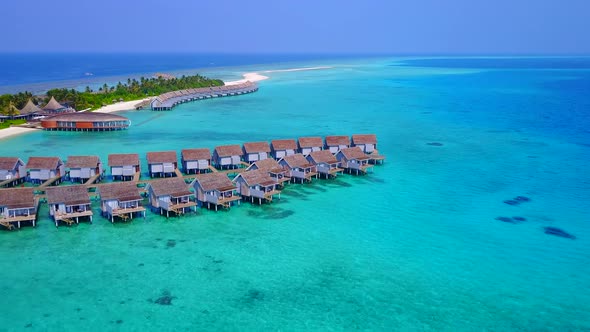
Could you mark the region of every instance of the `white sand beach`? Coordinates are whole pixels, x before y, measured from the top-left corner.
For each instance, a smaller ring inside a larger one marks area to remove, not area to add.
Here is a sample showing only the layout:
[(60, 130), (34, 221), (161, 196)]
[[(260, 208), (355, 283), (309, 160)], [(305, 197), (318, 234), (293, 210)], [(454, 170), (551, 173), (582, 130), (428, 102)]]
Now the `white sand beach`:
[(0, 130), (0, 140), (3, 139), (13, 136), (34, 131), (39, 129), (28, 128), (18, 127), (11, 127)]
[[(268, 79), (271, 77), (263, 75), (256, 72), (252, 72), (243, 74), (243, 79), (239, 80), (224, 82), (226, 86), (227, 85), (234, 85), (244, 83), (248, 81), (252, 82), (256, 82)], [(316, 70), (330, 69), (334, 67), (326, 66), (321, 66), (317, 67), (311, 67), (293, 68), (289, 69), (269, 70), (261, 71), (261, 73), (289, 72)]]
[(130, 110), (134, 110), (136, 105), (144, 101), (150, 100), (152, 98), (144, 98), (146, 99), (132, 100), (133, 101), (120, 102), (102, 107), (93, 112), (106, 113), (110, 113), (114, 112)]

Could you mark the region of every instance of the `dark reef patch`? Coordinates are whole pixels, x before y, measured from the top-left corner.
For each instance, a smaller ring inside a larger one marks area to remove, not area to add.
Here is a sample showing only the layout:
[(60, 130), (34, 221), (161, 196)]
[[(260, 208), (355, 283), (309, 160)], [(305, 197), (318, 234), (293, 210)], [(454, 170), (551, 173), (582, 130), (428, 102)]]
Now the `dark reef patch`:
[(570, 239), (574, 240), (577, 237), (561, 229), (554, 227), (544, 227), (544, 233), (546, 234), (564, 238)]
[(172, 305), (172, 301), (177, 298), (176, 296), (172, 296), (170, 292), (167, 290), (163, 290), (161, 294), (161, 296), (154, 300), (153, 299), (149, 299), (148, 301), (161, 305)]
[(503, 203), (514, 206), (517, 205), (521, 204), (520, 203), (519, 201), (513, 200), (504, 200)]
[(247, 304), (251, 305), (259, 301), (265, 300), (264, 299), (265, 295), (262, 291), (255, 289), (251, 289), (244, 295), (243, 300), (243, 302)]
[(513, 224), (516, 222), (513, 219), (513, 218), (501, 216), (497, 217), (494, 219), (500, 221), (507, 223), (511, 223)]
[(166, 244), (166, 248), (172, 248), (176, 246), (176, 241), (173, 239), (169, 239)]
[(516, 206), (514, 205), (519, 205), (519, 204), (528, 202), (532, 201), (530, 200), (532, 199), (526, 196), (517, 196), (513, 198), (508, 200), (502, 201), (506, 204)]
[(426, 143), (426, 145), (433, 146), (439, 146), (439, 147), (444, 145), (443, 143), (437, 142), (428, 142), (430, 143)]
[(532, 200), (528, 197), (524, 196), (517, 196), (513, 199), (516, 201), (521, 202), (529, 202)]
[(512, 219), (516, 221), (523, 222), (527, 220), (525, 217), (517, 216), (513, 216)]

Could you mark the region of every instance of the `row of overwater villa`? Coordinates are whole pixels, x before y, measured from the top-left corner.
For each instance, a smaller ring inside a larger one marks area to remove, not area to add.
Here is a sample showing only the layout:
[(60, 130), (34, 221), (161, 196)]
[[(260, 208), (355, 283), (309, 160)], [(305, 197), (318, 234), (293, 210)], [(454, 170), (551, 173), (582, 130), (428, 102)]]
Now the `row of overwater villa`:
[(258, 87), (256, 83), (255, 83), (249, 81), (239, 84), (190, 89), (168, 92), (153, 98), (150, 103), (151, 110), (159, 111), (170, 110), (177, 105), (188, 102), (212, 98), (240, 95), (258, 91)]
[[(142, 204), (143, 196), (147, 196), (150, 209), (162, 215), (181, 215), (200, 207), (212, 209), (228, 208), (242, 200), (259, 203), (271, 202), (275, 196), (279, 198), (284, 185), (289, 182), (302, 183), (311, 182), (314, 177), (333, 178), (342, 173), (365, 174), (375, 165), (383, 162), (385, 158), (376, 150), (377, 140), (374, 134), (351, 136), (303, 137), (297, 140), (289, 139), (274, 140), (270, 142), (249, 142), (242, 145), (228, 145), (215, 147), (212, 154), (208, 148), (186, 149), (181, 151), (180, 164), (184, 173), (180, 171), (176, 151), (148, 152), (146, 156), (150, 180), (140, 180), (141, 164), (138, 154), (112, 154), (107, 157), (113, 183), (98, 184), (106, 178), (104, 168), (99, 156), (70, 156), (65, 163), (58, 157), (30, 157), (26, 165), (19, 157), (0, 157), (0, 187), (12, 187), (0, 190), (0, 225), (12, 229), (26, 223), (35, 226), (39, 204), (43, 201), (49, 205), (49, 214), (57, 227), (60, 223), (71, 224), (84, 220), (92, 221), (91, 198), (100, 199), (101, 215), (113, 222), (117, 220), (130, 220), (138, 216), (145, 217), (146, 209)], [(76, 183), (72, 185), (58, 185), (65, 181)]]

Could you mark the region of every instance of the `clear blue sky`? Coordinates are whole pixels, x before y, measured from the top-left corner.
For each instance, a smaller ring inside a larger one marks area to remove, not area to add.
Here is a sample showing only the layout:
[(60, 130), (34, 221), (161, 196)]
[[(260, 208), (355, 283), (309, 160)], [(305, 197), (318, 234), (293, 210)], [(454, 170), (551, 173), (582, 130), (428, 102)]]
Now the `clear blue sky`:
[(373, 0), (340, 1), (304, 0), (233, 1), (227, 0), (204, 1), (200, 0), (103, 0), (96, 1), (76, 0), (11, 0), (3, 3), (0, 24), (0, 52), (47, 52), (68, 51), (91, 52), (175, 52), (284, 53), (424, 53), (533, 54), (556, 53), (590, 53), (590, 0)]

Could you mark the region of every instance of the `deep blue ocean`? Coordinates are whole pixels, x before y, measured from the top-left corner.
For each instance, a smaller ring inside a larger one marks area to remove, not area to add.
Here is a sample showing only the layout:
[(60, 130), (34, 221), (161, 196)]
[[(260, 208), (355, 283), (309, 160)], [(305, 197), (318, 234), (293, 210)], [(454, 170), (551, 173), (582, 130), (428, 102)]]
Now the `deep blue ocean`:
[(150, 76), (157, 72), (195, 71), (202, 72), (211, 68), (230, 67), (260, 64), (275, 64), (299, 61), (344, 58), (351, 58), (347, 55), (263, 54), (157, 54), (144, 53), (112, 54), (77, 53), (17, 54), (4, 53), (0, 55), (0, 93), (10, 93), (26, 90), (37, 92), (41, 92), (47, 88), (81, 86), (87, 84), (92, 86), (93, 84), (102, 85), (105, 80), (109, 83), (117, 79), (125, 80), (130, 77)]
[[(41, 206), (38, 226), (0, 232), (0, 269), (2, 273), (0, 331), (57, 330), (216, 330), (347, 331), (590, 331), (590, 57), (403, 57), (267, 58), (197, 59), (171, 56), (138, 63), (127, 55), (91, 61), (80, 59), (55, 67), (46, 59), (31, 59), (39, 67), (6, 84), (45, 86), (60, 84), (87, 85), (83, 73), (89, 71), (107, 81), (143, 72), (199, 72), (224, 79), (240, 79), (243, 72), (257, 72), (269, 76), (254, 94), (182, 104), (169, 112), (121, 111), (133, 123), (127, 131), (93, 133), (36, 131), (0, 140), (0, 156), (61, 156), (96, 154), (105, 162), (109, 153), (138, 152), (146, 178), (146, 152), (206, 147), (282, 138), (376, 133), (379, 152), (388, 157), (384, 165), (365, 176), (342, 175), (333, 180), (314, 180), (311, 184), (286, 186), (279, 200), (260, 206), (245, 202), (229, 211), (206, 211), (168, 219), (148, 211), (146, 218), (113, 225), (99, 215), (99, 202), (93, 201), (94, 223), (57, 228), (49, 221), (47, 204)], [(273, 70), (329, 65), (330, 69), (286, 72)]]

